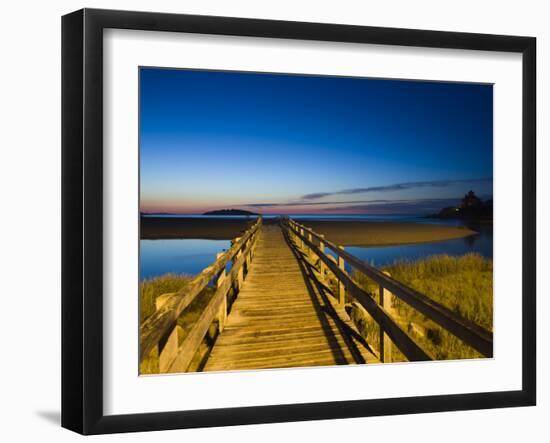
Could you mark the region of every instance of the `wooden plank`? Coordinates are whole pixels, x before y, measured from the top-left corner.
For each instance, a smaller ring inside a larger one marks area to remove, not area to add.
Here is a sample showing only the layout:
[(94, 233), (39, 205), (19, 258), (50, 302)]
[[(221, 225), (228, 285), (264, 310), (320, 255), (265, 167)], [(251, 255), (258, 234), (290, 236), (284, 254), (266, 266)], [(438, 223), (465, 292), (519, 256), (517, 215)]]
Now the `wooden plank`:
[(255, 347), (253, 346), (275, 345), (281, 342), (291, 342), (295, 340), (321, 340), (325, 338), (325, 334), (317, 328), (311, 331), (301, 332), (296, 332), (293, 330), (287, 330), (286, 333), (273, 334), (269, 335), (254, 335), (254, 340), (251, 340), (251, 335), (237, 336), (227, 338), (221, 343), (217, 344), (218, 349), (228, 346), (246, 346)]
[[(236, 359), (225, 361), (214, 362), (209, 364), (205, 367), (205, 371), (222, 370), (262, 369), (273, 368), (293, 367), (324, 366), (339, 365), (334, 359), (332, 351), (329, 349), (324, 351), (319, 351), (312, 353), (308, 353), (280, 356), (276, 358), (272, 357), (253, 359)], [(342, 365), (348, 362), (343, 362)]]
[[(246, 319), (239, 318), (235, 320), (230, 323), (233, 327), (239, 327), (243, 328), (245, 327), (249, 330), (254, 331), (252, 330), (260, 331), (266, 328), (275, 327), (281, 325), (281, 321), (276, 320), (278, 319), (273, 319), (268, 322), (255, 320), (256, 321), (246, 321)], [(318, 319), (312, 320), (303, 321), (299, 319), (284, 321), (284, 326), (290, 329), (296, 328), (304, 326), (311, 326), (321, 328), (323, 327)], [(228, 322), (229, 324), (229, 317)]]
[(318, 317), (316, 312), (310, 309), (304, 310), (291, 311), (277, 310), (263, 307), (255, 309), (243, 309), (239, 307), (234, 313), (238, 315), (254, 321), (255, 318), (263, 319), (276, 317), (276, 320), (283, 322), (286, 320), (303, 319), (317, 319)]
[[(248, 340), (239, 342), (234, 341), (226, 342), (222, 345), (218, 345), (216, 352), (222, 352), (225, 357), (232, 355), (247, 353), (256, 353), (278, 351), (286, 351), (300, 349), (315, 349), (316, 346), (326, 350), (326, 337), (322, 334), (307, 334), (305, 335), (296, 335), (292, 336), (286, 335), (273, 337), (269, 340), (258, 341), (260, 340), (252, 341)], [(335, 335), (338, 346), (345, 347), (346, 344), (342, 337)]]
[[(331, 351), (334, 349), (326, 346), (326, 341), (319, 341), (316, 343), (305, 343), (299, 341), (282, 343), (277, 346), (251, 347), (244, 347), (228, 349), (224, 349), (217, 361), (224, 361), (237, 359), (241, 361), (253, 359), (268, 358), (276, 359), (284, 355), (292, 355), (315, 354), (329, 350)], [(341, 343), (344, 344), (343, 340)]]
[(242, 301), (239, 306), (240, 309), (253, 309), (260, 308), (264, 307), (266, 302), (269, 302), (271, 305), (273, 310), (279, 310), (286, 311), (310, 307), (313, 303), (309, 300), (304, 301), (300, 300), (292, 301), (286, 303), (279, 298), (272, 300), (264, 298), (259, 302), (255, 300), (250, 301), (241, 299)]
[(245, 329), (238, 327), (226, 327), (224, 331), (224, 340), (228, 340), (231, 337), (240, 337), (244, 338), (249, 337), (253, 337), (257, 339), (279, 335), (310, 332), (314, 331), (319, 334), (323, 334), (323, 330), (318, 327), (318, 325), (308, 326), (302, 326), (290, 328), (277, 325), (271, 328), (263, 328), (259, 330)]

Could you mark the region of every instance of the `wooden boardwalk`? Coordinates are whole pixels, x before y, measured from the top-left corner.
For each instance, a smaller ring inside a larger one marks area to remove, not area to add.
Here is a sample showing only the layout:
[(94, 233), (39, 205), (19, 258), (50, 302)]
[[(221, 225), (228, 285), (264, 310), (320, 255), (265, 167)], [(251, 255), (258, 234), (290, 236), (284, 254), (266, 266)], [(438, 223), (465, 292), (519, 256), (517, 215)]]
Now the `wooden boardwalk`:
[(223, 330), (217, 339), (203, 370), (208, 371), (233, 370), (269, 368), (279, 368), (362, 363), (376, 361), (375, 357), (361, 342), (352, 323), (343, 310), (330, 300), (313, 270), (300, 255), (300, 251), (292, 247), (279, 225), (263, 225), (259, 234), (252, 266), (232, 307)]

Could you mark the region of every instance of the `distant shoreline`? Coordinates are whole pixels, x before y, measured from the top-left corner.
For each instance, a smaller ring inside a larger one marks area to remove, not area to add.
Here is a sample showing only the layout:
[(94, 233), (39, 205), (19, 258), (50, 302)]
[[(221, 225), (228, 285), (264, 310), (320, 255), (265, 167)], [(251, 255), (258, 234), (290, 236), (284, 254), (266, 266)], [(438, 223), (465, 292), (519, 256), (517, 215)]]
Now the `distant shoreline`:
[[(355, 221), (330, 221), (308, 220), (304, 219), (299, 221), (317, 232), (325, 235), (328, 240), (339, 245), (352, 246), (385, 246), (405, 244), (423, 243), (461, 238), (476, 234), (473, 230), (463, 227), (457, 227), (435, 224), (427, 224), (400, 222)], [(227, 240), (235, 238), (249, 226), (255, 220), (239, 219), (211, 219), (156, 217), (141, 217), (141, 239), (202, 239)]]
[(493, 223), (493, 217), (487, 216), (444, 216), (436, 214), (431, 215), (427, 215), (425, 218), (427, 219), (442, 220), (453, 220), (462, 221), (468, 223), (482, 223), (486, 224)]
[(227, 240), (235, 238), (251, 224), (257, 219), (229, 218), (194, 218), (142, 216), (140, 222), (140, 233), (142, 239), (200, 239)]
[(201, 215), (213, 215), (234, 216), (257, 216), (260, 214), (249, 211), (238, 209), (223, 209), (219, 210), (214, 210), (205, 212)]

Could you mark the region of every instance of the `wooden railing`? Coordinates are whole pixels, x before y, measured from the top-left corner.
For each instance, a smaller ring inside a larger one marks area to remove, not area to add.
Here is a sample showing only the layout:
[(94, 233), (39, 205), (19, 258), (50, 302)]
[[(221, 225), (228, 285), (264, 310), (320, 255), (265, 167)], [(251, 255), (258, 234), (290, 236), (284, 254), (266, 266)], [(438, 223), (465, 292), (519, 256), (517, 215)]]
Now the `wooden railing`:
[[(217, 320), (219, 331), (223, 330), (224, 324), (227, 317), (227, 296), (231, 289), (238, 291), (248, 270), (253, 257), (254, 248), (262, 221), (260, 216), (255, 224), (248, 229), (242, 236), (234, 239), (231, 248), (224, 253), (219, 253), (216, 261), (191, 280), (184, 290), (171, 294), (162, 295), (156, 299), (156, 311), (144, 321), (140, 328), (140, 363), (151, 358), (158, 358), (159, 372), (185, 372), (213, 322)], [(179, 343), (178, 336), (182, 333), (176, 321), (182, 313), (203, 291), (213, 279), (216, 285), (215, 293), (181, 343)], [(226, 267), (231, 260), (232, 264), (230, 271), (226, 273)]]
[[(389, 361), (391, 357), (391, 343), (393, 342), (405, 357), (410, 361), (429, 360), (433, 359), (428, 352), (422, 349), (397, 323), (388, 312), (391, 297), (397, 297), (477, 351), (485, 357), (493, 357), (493, 333), (460, 316), (444, 306), (392, 278), (389, 274), (369, 265), (328, 240), (321, 235), (289, 218), (282, 218), (281, 223), (296, 243), (309, 254), (319, 258), (319, 274), (324, 277), (327, 267), (338, 282), (337, 297), (340, 304), (344, 305), (346, 293), (370, 315), (379, 326), (380, 334), (379, 352), (381, 361)], [(352, 268), (362, 273), (379, 285), (379, 293), (378, 302), (355, 283), (345, 269), (346, 262)], [(326, 247), (330, 248), (338, 258), (336, 259), (324, 251)]]

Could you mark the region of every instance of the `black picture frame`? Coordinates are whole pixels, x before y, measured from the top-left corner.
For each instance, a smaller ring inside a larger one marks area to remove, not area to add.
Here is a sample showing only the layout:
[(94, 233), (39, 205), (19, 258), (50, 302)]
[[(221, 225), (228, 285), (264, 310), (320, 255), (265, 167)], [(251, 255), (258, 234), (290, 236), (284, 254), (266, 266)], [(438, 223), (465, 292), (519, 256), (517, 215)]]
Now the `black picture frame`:
[[(536, 38), (525, 37), (416, 30), (189, 15), (85, 9), (63, 16), (62, 21), (62, 426), (83, 434), (94, 434), (297, 421), (536, 405), (536, 52)], [(103, 146), (103, 30), (108, 28), (293, 39), (509, 52), (522, 54), (523, 75), (522, 120), (523, 183), (522, 354), (522, 390), (478, 393), (264, 406), (105, 416), (103, 410), (103, 346), (102, 329), (103, 301), (102, 297), (103, 271)]]

